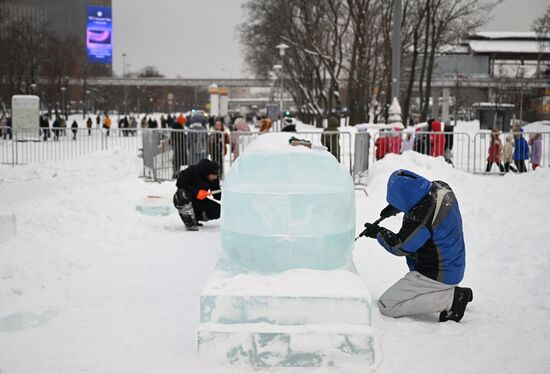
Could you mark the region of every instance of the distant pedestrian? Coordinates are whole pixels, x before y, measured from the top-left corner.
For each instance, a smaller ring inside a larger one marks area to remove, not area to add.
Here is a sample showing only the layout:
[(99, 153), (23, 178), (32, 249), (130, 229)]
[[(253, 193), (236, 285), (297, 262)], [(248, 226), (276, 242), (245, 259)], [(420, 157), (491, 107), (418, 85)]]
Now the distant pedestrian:
[(487, 160), (486, 171), (487, 173), (491, 171), (493, 164), (496, 164), (501, 172), (505, 172), (505, 169), (501, 162), (502, 148), (500, 138), (500, 133), (498, 129), (493, 129), (491, 135), (491, 139), (489, 147)]
[(62, 115), (60, 118), (60, 128), (61, 128), (60, 132), (62, 136), (66, 136), (66, 132), (67, 126), (66, 117), (65, 119)]
[(55, 141), (59, 141), (60, 130), (61, 124), (59, 115), (57, 115), (52, 125), (54, 137), (53, 140)]
[(86, 122), (86, 126), (88, 130), (88, 136), (91, 136), (92, 121), (91, 117), (88, 117), (87, 121)]
[(50, 136), (49, 123), (48, 119), (46, 115), (44, 115), (40, 117), (40, 128), (42, 133), (43, 139), (41, 140), (46, 141), (47, 141)]
[(408, 130), (405, 134), (405, 137), (402, 143), (401, 149), (402, 151), (402, 153), (408, 151), (412, 151), (414, 148), (414, 134), (409, 131)]
[(220, 167), (220, 175), (223, 175), (224, 163), (224, 159), (227, 153), (227, 147), (230, 143), (230, 139), (228, 134), (225, 130), (223, 123), (219, 118), (215, 123), (213, 129), (215, 132), (210, 134), (208, 139), (209, 143), (209, 153), (212, 161), (216, 162)]
[(329, 117), (327, 121), (327, 127), (323, 130), (323, 134), (321, 136), (321, 142), (334, 157), (340, 162), (340, 146), (339, 142), (340, 140), (339, 125), (339, 121), (337, 113), (332, 113)]
[(269, 118), (263, 118), (260, 122), (260, 133), (266, 133), (271, 131), (272, 123), (271, 119)]
[(73, 135), (73, 140), (76, 141), (77, 139), (76, 140), (78, 129), (78, 125), (76, 120), (73, 120), (71, 127)]
[(385, 157), (385, 156), (389, 151), (389, 139), (385, 131), (380, 131), (379, 133), (379, 137), (376, 139), (375, 144), (375, 156), (376, 160), (379, 160)]
[(97, 114), (96, 119), (96, 128), (100, 128), (101, 121), (101, 117), (100, 114)]
[(178, 177), (181, 167), (187, 163), (186, 144), (186, 134), (184, 128), (186, 121), (184, 116), (180, 114), (177, 120), (173, 122), (171, 134), (171, 143), (173, 151), (173, 174), (172, 178), (175, 179)]
[(106, 129), (106, 136), (110, 136), (111, 120), (109, 116), (108, 113), (105, 113), (105, 118), (103, 122), (103, 128)]
[(509, 171), (517, 172), (517, 171), (512, 164), (513, 162), (514, 147), (513, 140), (512, 136), (508, 135), (506, 138), (506, 141), (503, 147), (502, 158), (503, 163), (504, 161), (504, 166), (505, 172), (511, 172)]
[(542, 135), (539, 133), (535, 133), (530, 137), (529, 144), (531, 146), (530, 153), (530, 160), (532, 165), (532, 169), (534, 170), (539, 167), (541, 163), (542, 153)]
[(442, 132), (442, 126), (441, 122), (435, 120), (432, 122), (431, 131), (433, 132), (430, 136), (430, 142), (431, 156), (435, 157), (439, 157), (444, 155), (445, 143), (445, 136)]
[(402, 143), (401, 129), (397, 127), (391, 130), (390, 129), (389, 148), (389, 153), (399, 154), (401, 153)]
[(231, 134), (231, 148), (233, 156), (233, 160), (237, 159), (239, 155), (239, 138), (242, 133), (246, 133), (250, 132), (250, 128), (243, 117), (237, 117), (233, 125), (233, 130)]
[(514, 126), (514, 153), (513, 157), (514, 159), (514, 163), (519, 173), (527, 172), (527, 167), (526, 169), (525, 161), (529, 159), (529, 147), (528, 143), (523, 136), (523, 129), (516, 126)]

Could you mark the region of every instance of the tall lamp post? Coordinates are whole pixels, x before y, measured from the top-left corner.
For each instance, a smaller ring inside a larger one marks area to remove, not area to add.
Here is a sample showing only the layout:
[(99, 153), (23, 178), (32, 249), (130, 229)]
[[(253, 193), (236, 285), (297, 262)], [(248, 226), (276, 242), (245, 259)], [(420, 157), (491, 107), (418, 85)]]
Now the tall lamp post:
[(520, 114), (519, 112), (520, 126), (523, 122), (523, 88), (524, 84), (523, 80), (525, 71), (525, 66), (521, 64), (518, 68), (517, 74), (522, 81), (520, 85)]
[[(128, 99), (127, 88), (126, 84), (122, 83), (124, 84), (124, 89), (123, 87), (124, 93), (124, 103), (123, 101), (124, 107), (124, 114), (127, 114), (127, 101)], [(122, 75), (124, 79), (125, 78), (127, 74), (126, 68), (127, 68), (126, 62), (126, 58), (127, 54), (126, 53), (122, 53), (123, 63), (123, 71)]]
[(280, 103), (281, 125), (281, 129), (282, 127), (282, 122), (284, 107), (283, 98), (284, 100), (284, 58), (286, 51), (289, 47), (289, 46), (283, 43), (280, 44), (275, 47), (279, 50), (280, 59), (281, 57), (280, 74)]
[(66, 109), (66, 97), (65, 99), (66, 87), (64, 86), (59, 89), (61, 89), (62, 97), (62, 101), (61, 103), (62, 107), (61, 114), (65, 116), (65, 118), (67, 118)]
[[(282, 92), (282, 83), (279, 88), (280, 92), (279, 93), (279, 97), (280, 101), (279, 104), (279, 116), (278, 114), (279, 122), (279, 130), (282, 129), (282, 114), (283, 109)], [(282, 65), (276, 64), (277, 65), (273, 65), (273, 70), (275, 74), (275, 76), (279, 79), (280, 83), (282, 80), (281, 75), (282, 77)]]

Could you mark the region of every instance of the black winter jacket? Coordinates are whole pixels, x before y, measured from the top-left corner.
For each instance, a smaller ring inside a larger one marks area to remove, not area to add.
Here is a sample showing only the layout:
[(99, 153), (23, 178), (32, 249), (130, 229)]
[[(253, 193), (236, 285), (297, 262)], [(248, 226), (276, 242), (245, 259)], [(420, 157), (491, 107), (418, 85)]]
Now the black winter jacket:
[[(219, 174), (219, 165), (215, 162), (211, 161), (207, 159), (203, 159), (196, 164), (188, 167), (179, 174), (176, 184), (179, 189), (183, 189), (188, 199), (196, 199), (199, 190), (210, 190), (212, 191), (220, 189), (219, 178), (212, 182), (207, 179), (209, 174)], [(221, 192), (213, 195), (216, 200), (221, 200)]]

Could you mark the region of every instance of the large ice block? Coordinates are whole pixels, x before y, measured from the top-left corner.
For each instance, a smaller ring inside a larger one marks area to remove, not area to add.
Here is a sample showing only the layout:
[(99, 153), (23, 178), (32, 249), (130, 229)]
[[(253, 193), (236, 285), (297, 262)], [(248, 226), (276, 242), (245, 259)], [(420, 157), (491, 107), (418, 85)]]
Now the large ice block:
[(201, 314), (197, 340), (199, 357), (210, 363), (240, 365), (255, 367), (337, 367), (342, 369), (348, 366), (365, 369), (375, 361), (374, 335), (370, 327), (372, 303), (369, 290), (359, 277), (352, 263), (341, 269), (328, 271), (307, 269), (294, 269), (276, 274), (266, 274), (244, 271), (222, 256), (201, 295)]
[(355, 229), (355, 198), (353, 181), (350, 175), (329, 152), (310, 149), (302, 146), (293, 147), (288, 144), (289, 134), (273, 133), (259, 136), (237, 160), (224, 181), (221, 228), (223, 249), (231, 259), (243, 267), (262, 272), (276, 272), (294, 268), (305, 268), (327, 270), (340, 268), (348, 262), (353, 248)]

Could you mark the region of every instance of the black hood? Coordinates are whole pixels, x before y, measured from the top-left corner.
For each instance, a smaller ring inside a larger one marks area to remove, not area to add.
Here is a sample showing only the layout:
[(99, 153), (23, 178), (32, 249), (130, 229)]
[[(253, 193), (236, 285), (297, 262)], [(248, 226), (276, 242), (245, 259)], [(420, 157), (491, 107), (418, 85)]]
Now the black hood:
[(197, 167), (200, 175), (202, 179), (207, 180), (208, 175), (213, 174), (218, 175), (219, 173), (219, 167), (218, 163), (211, 161), (207, 159), (202, 159), (197, 165)]

